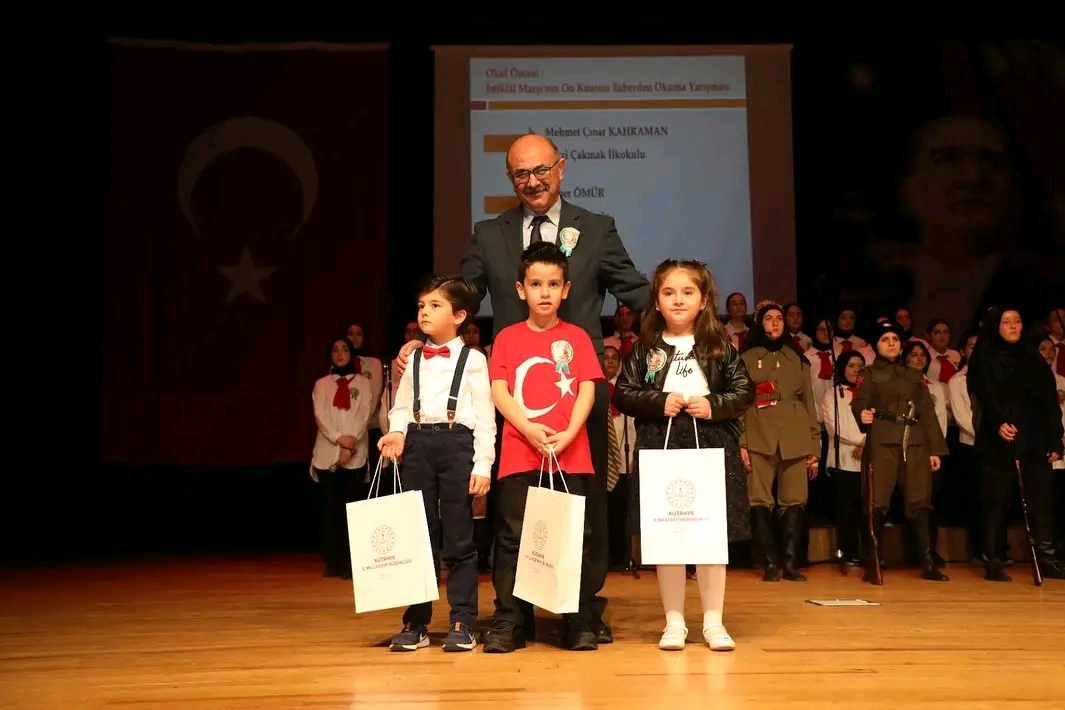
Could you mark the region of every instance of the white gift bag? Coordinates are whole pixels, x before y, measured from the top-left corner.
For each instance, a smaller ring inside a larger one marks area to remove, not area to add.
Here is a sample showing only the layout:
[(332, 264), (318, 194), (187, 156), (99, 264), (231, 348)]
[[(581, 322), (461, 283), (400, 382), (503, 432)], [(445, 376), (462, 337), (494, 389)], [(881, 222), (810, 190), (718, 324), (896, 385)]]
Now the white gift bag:
[[(555, 614), (577, 613), (579, 605), (584, 538), (585, 510), (585, 499), (581, 496), (569, 494), (562, 471), (552, 450), (547, 458), (549, 488), (542, 488), (544, 463), (541, 464), (540, 478), (536, 487), (529, 488), (526, 503), (515, 579), (514, 596)], [(565, 492), (553, 491), (554, 477), (553, 467), (557, 468)]]
[(348, 503), (346, 509), (356, 614), (439, 600), (435, 560), (431, 545), (422, 492), (418, 491), (402, 492), (398, 468), (394, 463), (395, 494), (379, 497), (381, 470), (385, 459), (381, 456), (371, 482), (367, 500)]
[(642, 563), (647, 564), (728, 564), (728, 538), (724, 450), (719, 448), (699, 449), (697, 432), (695, 449), (667, 449), (672, 417), (667, 425), (666, 439), (662, 449), (643, 450), (639, 451), (640, 518)]

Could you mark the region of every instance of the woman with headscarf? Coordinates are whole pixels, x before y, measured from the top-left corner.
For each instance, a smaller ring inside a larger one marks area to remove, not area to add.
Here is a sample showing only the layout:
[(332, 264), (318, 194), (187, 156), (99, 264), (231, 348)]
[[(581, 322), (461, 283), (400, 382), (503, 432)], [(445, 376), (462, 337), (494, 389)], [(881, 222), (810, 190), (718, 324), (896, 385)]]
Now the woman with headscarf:
[[(859, 564), (862, 511), (861, 484), (861, 459), (866, 437), (860, 429), (850, 407), (857, 385), (857, 378), (866, 361), (859, 352), (853, 350), (844, 354), (836, 361), (835, 374), (835, 386), (825, 392), (820, 407), (829, 439), (827, 454), (827, 473), (835, 481), (837, 545), (846, 562), (853, 565)], [(839, 456), (837, 461), (834, 441), (838, 426)]]
[[(821, 427), (818, 421), (817, 406), (811, 391), (808, 361), (785, 333), (783, 308), (774, 302), (762, 302), (757, 308), (754, 322), (745, 340), (742, 355), (755, 388), (755, 403), (744, 415), (745, 430), (741, 440), (741, 457), (747, 470), (753, 533), (760, 544), (764, 555), (764, 581), (779, 581), (782, 567), (783, 577), (790, 581), (805, 581), (806, 577), (797, 570), (801, 536), (805, 528), (803, 516), (808, 497), (808, 479), (816, 476), (821, 444)], [(779, 564), (774, 533), (774, 507), (776, 507), (783, 553)], [(774, 479), (777, 484), (777, 501), (772, 496)]]
[(357, 499), (358, 482), (365, 472), (369, 446), (367, 428), (373, 409), (373, 387), (370, 378), (358, 375), (356, 371), (355, 347), (346, 336), (332, 339), (330, 346), (330, 373), (316, 381), (312, 394), (312, 399), (317, 431), (312, 457), (310, 474), (313, 480), (322, 484), (325, 496), (322, 524), (322, 546), (326, 577), (351, 578), (351, 564), (346, 521), (346, 504)]
[(1023, 321), (1019, 308), (1009, 305), (990, 308), (982, 319), (980, 335), (969, 366), (968, 387), (971, 398), (976, 436), (975, 451), (982, 469), (982, 494), (984, 517), (985, 578), (991, 581), (1011, 581), (1003, 569), (1001, 543), (1005, 512), (1019, 464), (1024, 481), (1029, 518), (1035, 543), (1036, 559), (1045, 578), (1065, 579), (1065, 566), (1056, 556), (1051, 510), (1053, 464), (1063, 456), (1063, 429), (1053, 373), (1040, 356), (1022, 343)]
[[(852, 411), (866, 435), (866, 470), (872, 465), (872, 528), (878, 540), (882, 541), (887, 513), (896, 484), (901, 488), (907, 517), (913, 531), (923, 578), (932, 581), (949, 581), (937, 568), (932, 541), (932, 474), (941, 467), (941, 457), (949, 453), (922, 373), (908, 366), (902, 358), (902, 329), (896, 322), (877, 323), (875, 344), (877, 354), (873, 363), (862, 369), (851, 405)], [(864, 550), (866, 571), (863, 581), (873, 582), (875, 566), (881, 562), (874, 557), (872, 540), (868, 539)], [(862, 528), (869, 531), (869, 523)]]

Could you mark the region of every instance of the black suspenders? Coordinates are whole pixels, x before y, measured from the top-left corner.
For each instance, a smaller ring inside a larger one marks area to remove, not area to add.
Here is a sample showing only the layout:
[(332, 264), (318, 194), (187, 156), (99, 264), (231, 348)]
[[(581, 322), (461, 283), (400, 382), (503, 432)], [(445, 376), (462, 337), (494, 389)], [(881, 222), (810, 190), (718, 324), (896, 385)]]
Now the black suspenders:
[[(449, 428), (453, 428), (457, 407), (458, 395), (470, 348), (464, 344), (460, 351), (454, 373), (447, 405), (447, 416)], [(415, 351), (412, 371), (413, 381), (413, 418), (416, 423), (420, 423), (420, 366), (422, 355), (420, 348)]]

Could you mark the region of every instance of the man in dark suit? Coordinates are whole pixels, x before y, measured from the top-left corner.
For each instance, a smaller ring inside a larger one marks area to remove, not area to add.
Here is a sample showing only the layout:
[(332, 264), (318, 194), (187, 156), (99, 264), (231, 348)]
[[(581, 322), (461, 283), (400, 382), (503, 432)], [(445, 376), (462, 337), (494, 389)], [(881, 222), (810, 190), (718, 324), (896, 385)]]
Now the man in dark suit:
[[(477, 223), (460, 263), (460, 274), (474, 283), (482, 295), (490, 294), (494, 332), (528, 318), (528, 306), (516, 293), (521, 253), (534, 241), (556, 242), (569, 258), (571, 289), (559, 312), (561, 318), (588, 331), (599, 355), (604, 351), (601, 317), (606, 290), (634, 311), (641, 312), (648, 302), (650, 288), (646, 279), (636, 270), (618, 234), (613, 218), (586, 210), (560, 198), (566, 162), (551, 139), (533, 133), (516, 139), (506, 155), (506, 170), (520, 204), (493, 219)], [(587, 424), (597, 484), (587, 500), (587, 519), (592, 528), (596, 588), (602, 590), (609, 566), (606, 489), (608, 388), (604, 381), (597, 385), (595, 403)], [(595, 630), (600, 644), (612, 641), (612, 630), (599, 618)], [(400, 372), (418, 343), (407, 343), (398, 357)], [(600, 618), (607, 600), (600, 598), (597, 607)]]

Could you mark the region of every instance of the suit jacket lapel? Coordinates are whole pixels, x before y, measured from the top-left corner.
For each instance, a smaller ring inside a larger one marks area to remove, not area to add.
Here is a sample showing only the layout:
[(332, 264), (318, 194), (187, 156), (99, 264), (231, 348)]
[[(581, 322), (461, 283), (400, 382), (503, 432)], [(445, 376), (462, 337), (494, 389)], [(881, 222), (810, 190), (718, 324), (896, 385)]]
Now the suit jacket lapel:
[(517, 274), (517, 268), (520, 264), (521, 259), (521, 255), (524, 249), (523, 220), (523, 212), (520, 206), (506, 212), (507, 223), (504, 230), (504, 237), (506, 244), (508, 253), (512, 259), (514, 268), (513, 273)]
[(561, 210), (558, 228), (558, 232), (567, 227), (572, 227), (579, 230), (579, 224), (580, 216), (574, 206), (564, 200), (561, 200)]

